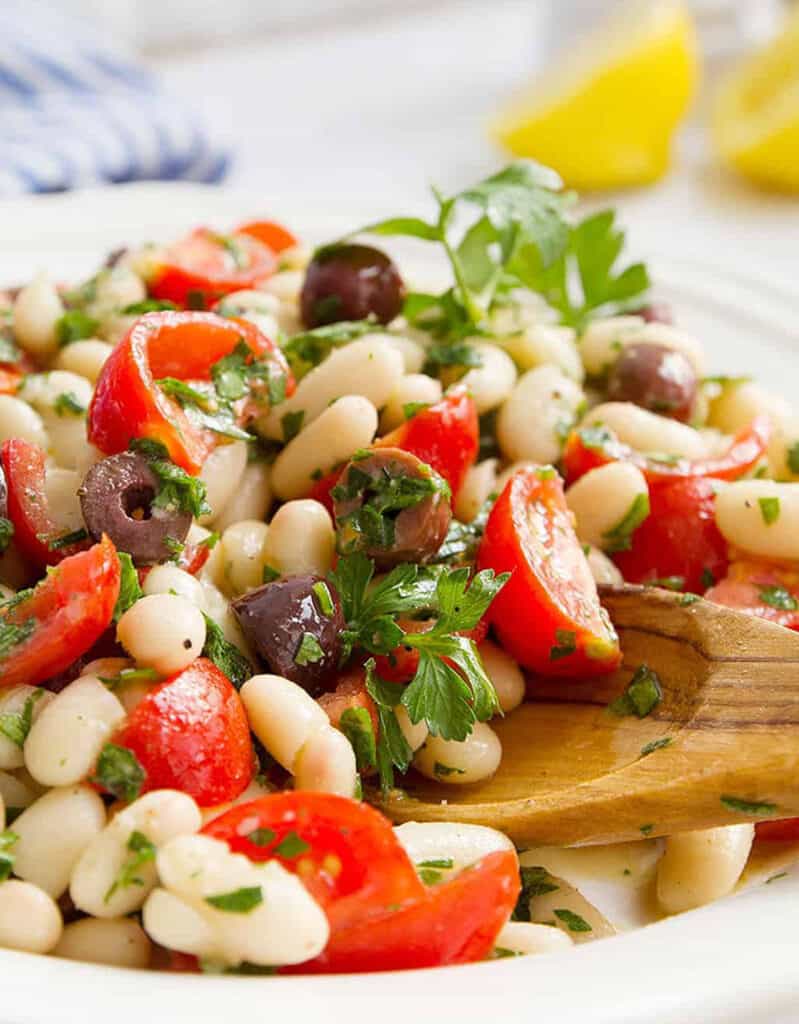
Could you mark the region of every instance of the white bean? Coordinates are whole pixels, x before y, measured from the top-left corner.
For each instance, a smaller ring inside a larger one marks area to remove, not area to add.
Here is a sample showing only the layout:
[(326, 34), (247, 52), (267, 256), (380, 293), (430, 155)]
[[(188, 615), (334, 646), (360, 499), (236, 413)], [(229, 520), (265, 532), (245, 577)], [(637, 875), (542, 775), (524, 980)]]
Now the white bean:
[[(224, 842), (205, 836), (184, 836), (174, 840), (159, 851), (157, 861), (158, 873), (163, 886), (151, 894), (144, 908), (143, 920), (146, 931), (160, 944), (224, 964), (237, 964), (243, 961), (265, 965), (300, 963), (319, 954), (328, 941), (329, 927), (326, 916), (298, 877), (273, 860), (263, 864), (254, 864), (243, 855), (232, 853)], [(257, 889), (260, 900), (245, 913), (236, 913), (216, 906), (210, 901), (242, 889)]]
[(520, 460), (512, 463), (504, 468), (497, 476), (495, 489), (497, 494), (501, 494), (510, 479), (519, 469), (532, 470), (539, 468), (537, 463), (527, 460)]
[(131, 968), (145, 968), (149, 965), (152, 948), (151, 942), (138, 922), (129, 918), (102, 919), (84, 918), (65, 926), (61, 939), (52, 951), (54, 956), (77, 961), (103, 964), (111, 966)]
[(654, 413), (628, 402), (608, 402), (595, 407), (584, 417), (581, 426), (603, 425), (613, 431), (620, 441), (642, 452), (672, 456), (682, 456), (692, 459), (700, 459), (706, 455), (706, 446), (701, 434), (693, 428), (677, 421)]
[(292, 396), (280, 404), (257, 424), (257, 428), (266, 438), (282, 441), (284, 434), (282, 423), (287, 414), (302, 412), (304, 428), (314, 423), (334, 401), (345, 396), (360, 395), (376, 408), (383, 407), (404, 372), (403, 359), (399, 352), (382, 340), (382, 335), (365, 337), (333, 351), (329, 357), (311, 371), (301, 380)]
[(381, 414), (380, 421), (380, 434), (388, 433), (405, 422), (405, 407), (412, 404), (421, 403), (430, 405), (439, 401), (442, 394), (442, 387), (440, 381), (421, 373), (413, 373), (402, 377), (397, 383)]
[(497, 439), (504, 456), (511, 461), (527, 459), (542, 463), (555, 462), (559, 457), (565, 436), (573, 424), (584, 399), (583, 393), (578, 385), (554, 366), (542, 366), (522, 374), (512, 393), (499, 412), (496, 425)]
[(774, 430), (768, 450), (769, 467), (771, 475), (778, 480), (793, 481), (799, 481), (799, 417), (791, 413), (774, 426)]
[(647, 482), (642, 472), (630, 463), (618, 461), (593, 469), (580, 478), (566, 493), (566, 502), (576, 518), (576, 533), (581, 541), (606, 550), (619, 550), (629, 545), (629, 540), (634, 530), (649, 513), (649, 498)]
[(716, 496), (715, 517), (718, 528), (729, 543), (749, 553), (772, 559), (799, 560), (799, 483), (778, 483), (765, 480), (740, 480), (723, 487)]
[(251, 729), (273, 757), (288, 771), (293, 773), (298, 754), (314, 733), (329, 726), (328, 717), (319, 704), (298, 685), (280, 676), (265, 674), (252, 677), (241, 688), (240, 695), (246, 710)]
[(29, 806), (35, 801), (40, 794), (34, 786), (29, 783), (27, 779), (21, 778), (16, 774), (0, 771), (0, 800), (6, 808), (19, 810)]
[(505, 713), (512, 711), (522, 703), (525, 695), (525, 683), (524, 676), (515, 660), (501, 648), (490, 640), (484, 640), (479, 646), (478, 650), (486, 672), (495, 689), (501, 710)]
[(555, 952), (572, 947), (573, 943), (569, 935), (561, 929), (548, 925), (529, 922), (511, 921), (504, 926), (495, 940), (495, 948), (509, 951), (517, 955), (534, 955)]
[(711, 400), (708, 418), (709, 425), (718, 429), (727, 434), (734, 434), (749, 425), (754, 418), (761, 415), (767, 416), (775, 426), (792, 415), (791, 406), (784, 398), (768, 391), (756, 383), (745, 380), (731, 380), (722, 384), (719, 395)]
[(78, 492), (82, 477), (72, 469), (51, 467), (46, 470), (44, 489), (48, 508), (59, 532), (66, 533), (76, 530), (84, 525)]
[(70, 883), (70, 895), (77, 908), (95, 917), (112, 918), (124, 916), (140, 908), (157, 880), (155, 866), (152, 861), (141, 863), (134, 872), (141, 884), (117, 885), (121, 870), (134, 854), (128, 846), (132, 833), (139, 832), (158, 848), (177, 836), (195, 833), (201, 826), (201, 814), (195, 802), (186, 794), (172, 790), (157, 790), (143, 796), (118, 812), (98, 835), (93, 838), (79, 858), (72, 872)]
[(138, 303), (147, 298), (147, 290), (143, 280), (133, 267), (132, 262), (122, 260), (113, 267), (102, 270), (94, 277), (93, 297), (87, 308), (87, 312), (93, 317), (101, 321), (112, 316), (128, 306)]
[(516, 367), (510, 355), (497, 345), (480, 341), (470, 341), (470, 346), (482, 362), (482, 366), (470, 368), (459, 382), (467, 387), (473, 398), (479, 415), (496, 408), (506, 401), (512, 392), (517, 378)]
[(97, 382), (103, 366), (113, 350), (113, 346), (97, 338), (86, 338), (70, 343), (59, 351), (54, 364), (57, 369), (71, 372), (85, 378), (93, 384)]
[(591, 546), (588, 551), (586, 557), (594, 579), (597, 584), (621, 585), (624, 581), (620, 571), (607, 555), (598, 548)]
[(424, 719), (414, 724), (411, 720), (406, 709), (401, 705), (397, 705), (395, 709), (395, 714), (399, 725), (405, 739), (412, 751), (414, 752), (421, 748), (429, 736), (429, 730), (426, 722)]
[(105, 807), (98, 793), (86, 785), (52, 789), (26, 809), (14, 822), (14, 832), (19, 836), (14, 848), (15, 859), (14, 873), (21, 878), (35, 884), (57, 900), (66, 890), (75, 864), (92, 839), (102, 831), (106, 821)]
[[(13, 715), (22, 717), (26, 706), (30, 700), (32, 721), (36, 720), (45, 706), (52, 701), (54, 695), (40, 687), (24, 684), (0, 690), (0, 716)], [(22, 767), (24, 763), (23, 748), (5, 733), (0, 732), (0, 769), (11, 770)], [(15, 719), (21, 725), (20, 719)]]
[(234, 496), (242, 480), (247, 464), (247, 444), (243, 441), (233, 441), (232, 443), (218, 445), (209, 455), (202, 467), (200, 478), (206, 485), (206, 500), (212, 511), (199, 519), (202, 524), (212, 523), (218, 515), (224, 511), (226, 505)]
[(203, 610), (222, 630), (226, 639), (247, 654), (247, 645), (229, 601), (211, 580), (201, 576), (199, 580), (203, 590)]
[(25, 764), (35, 780), (46, 786), (67, 786), (81, 781), (88, 776), (103, 746), (126, 716), (121, 703), (96, 676), (82, 676), (63, 689), (41, 712), (32, 726), (24, 745)]
[(250, 783), (246, 789), (233, 800), (210, 807), (201, 807), (203, 826), (215, 819), (234, 807), (251, 801), (274, 792), (274, 787), (269, 784), (262, 785), (257, 776)]
[(220, 533), (235, 523), (245, 520), (265, 520), (272, 502), (270, 479), (270, 467), (264, 462), (258, 461), (247, 465), (234, 494), (225, 504), (221, 514), (215, 518), (215, 527)]
[(404, 371), (407, 375), (415, 375), (420, 373), (425, 362), (427, 353), (425, 346), (403, 333), (396, 333), (392, 332), (382, 335), (384, 342), (400, 353), (403, 359)]
[(22, 348), (36, 356), (46, 356), (57, 349), (56, 323), (65, 311), (55, 286), (43, 275), (39, 275), (21, 290), (15, 300), (13, 310), (13, 327), (15, 339)]
[(0, 947), (35, 953), (48, 953), (55, 947), (61, 936), (63, 925), (61, 914), (53, 898), (36, 886), (28, 882), (11, 879), (0, 885)]
[(288, 502), (279, 509), (270, 523), (263, 550), (264, 563), (285, 576), (313, 574), (325, 575), (332, 567), (335, 550), (335, 533), (330, 515), (321, 503), (309, 499), (301, 499)]
[(142, 588), (144, 595), (163, 594), (173, 594), (183, 598), (202, 610), (204, 606), (204, 595), (202, 586), (195, 576), (173, 565), (164, 564), (152, 567), (146, 576)]
[(60, 417), (53, 413), (43, 413), (43, 419), (48, 435), (51, 455), (58, 466), (73, 470), (80, 470), (79, 479), (82, 480), (89, 468), (96, 460), (94, 447), (87, 445), (86, 421), (84, 416), (68, 415)]
[(265, 547), (269, 528), (263, 522), (251, 520), (243, 520), (232, 525), (225, 530), (219, 543), (222, 551), (226, 589), (233, 596), (238, 596), (261, 585), (263, 581), (263, 572), (266, 562)]
[(353, 748), (345, 735), (334, 727), (328, 726), (312, 734), (297, 754), (294, 767), (294, 781), (296, 790), (306, 790), (333, 793), (351, 798), (355, 791), (357, 775), (356, 761)]
[(526, 371), (542, 365), (553, 365), (565, 375), (579, 384), (583, 382), (584, 372), (583, 367), (575, 340), (575, 332), (570, 328), (551, 325), (544, 323), (535, 323), (497, 340), (511, 356), (522, 371)]
[(414, 757), (414, 767), (427, 777), (439, 782), (462, 785), (484, 780), (494, 774), (499, 766), (502, 752), (499, 738), (488, 724), (475, 721), (472, 731), (464, 741), (448, 741), (438, 736), (430, 736)]
[(395, 835), (413, 862), (417, 865), (430, 860), (452, 860), (452, 871), (460, 871), (476, 863), (494, 852), (515, 851), (512, 842), (501, 832), (492, 828), (472, 824), (408, 822), (394, 828)]
[(369, 446), (377, 429), (378, 419), (376, 409), (365, 397), (350, 394), (338, 400), (300, 433), (277, 456), (272, 468), (272, 484), (276, 496), (282, 500), (303, 497), (311, 488), (315, 474), (329, 472), (338, 464), (347, 460), (356, 450)]
[(150, 667), (165, 677), (185, 669), (201, 653), (206, 637), (205, 621), (199, 608), (183, 597), (166, 594), (153, 594), (141, 598), (124, 613), (117, 624), (117, 639), (140, 667)]
[(267, 338), (276, 338), (279, 332), (278, 317), (280, 309), (280, 301), (277, 297), (261, 290), (242, 290), (226, 295), (215, 309), (220, 316), (242, 318), (256, 325)]
[(746, 863), (754, 836), (754, 826), (750, 823), (672, 835), (666, 839), (666, 850), (658, 865), (657, 894), (661, 906), (669, 913), (677, 913), (698, 907), (729, 894), (733, 889)]
[(298, 302), (305, 276), (300, 269), (281, 270), (265, 281), (261, 287), (264, 292), (276, 296), (283, 302), (296, 306)]
[(45, 451), (48, 447), (48, 436), (41, 416), (30, 406), (20, 399), (10, 395), (0, 395), (0, 442), (14, 438), (24, 440), (37, 445)]
[(41, 413), (55, 412), (60, 396), (69, 395), (86, 411), (92, 396), (92, 387), (87, 379), (70, 371), (54, 370), (49, 372), (29, 374), (24, 379), (18, 395)]
[(476, 516), (491, 494), (497, 490), (497, 474), (498, 460), (491, 458), (480, 462), (470, 468), (456, 498), (454, 509), (456, 517), (462, 522), (471, 522)]

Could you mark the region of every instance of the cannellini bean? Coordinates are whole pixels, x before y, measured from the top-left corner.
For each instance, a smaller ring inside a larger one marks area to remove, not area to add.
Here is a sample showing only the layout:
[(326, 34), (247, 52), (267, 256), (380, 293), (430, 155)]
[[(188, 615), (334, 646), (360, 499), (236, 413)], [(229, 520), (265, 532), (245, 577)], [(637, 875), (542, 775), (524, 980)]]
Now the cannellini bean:
[(620, 441), (642, 452), (699, 459), (706, 455), (706, 446), (701, 434), (693, 428), (677, 421), (651, 412), (629, 402), (609, 402), (593, 407), (584, 418), (580, 426), (602, 425), (613, 431)]
[(295, 789), (333, 793), (352, 798), (356, 786), (357, 772), (355, 755), (352, 747), (346, 736), (338, 730), (330, 726), (312, 734), (300, 750), (295, 760), (294, 773)]
[(630, 463), (618, 461), (590, 470), (566, 491), (566, 502), (576, 518), (576, 532), (581, 541), (606, 550), (618, 550), (626, 546), (633, 531), (649, 513), (649, 498), (647, 482), (642, 472)]
[(657, 884), (657, 897), (662, 907), (669, 913), (677, 913), (698, 907), (729, 894), (733, 889), (746, 863), (754, 836), (754, 826), (750, 823), (672, 835), (666, 839), (666, 850), (658, 865)]
[(104, 828), (106, 820), (105, 806), (98, 793), (86, 785), (51, 789), (24, 811), (14, 822), (14, 832), (19, 836), (14, 848), (15, 859), (14, 873), (21, 878), (35, 884), (54, 898), (59, 898), (67, 889), (74, 866), (86, 847)]
[(799, 481), (799, 416), (792, 414), (776, 424), (768, 450), (769, 467), (771, 475), (778, 480), (793, 481)]
[[(298, 877), (273, 860), (263, 864), (254, 864), (243, 855), (232, 853), (224, 842), (205, 836), (182, 836), (158, 850), (157, 867), (163, 888), (156, 889), (148, 898), (143, 914), (144, 928), (161, 945), (225, 964), (237, 964), (243, 961), (265, 965), (299, 963), (318, 955), (326, 945), (329, 935), (328, 919)], [(245, 889), (258, 891), (259, 900), (248, 912), (234, 912), (216, 907), (212, 900)]]
[(265, 674), (252, 677), (239, 691), (246, 710), (251, 729), (273, 757), (288, 771), (293, 773), (298, 754), (315, 732), (329, 726), (329, 720), (323, 709), (298, 685), (280, 676)]
[(774, 425), (792, 416), (791, 405), (783, 397), (770, 392), (754, 382), (743, 380), (733, 380), (723, 384), (719, 395), (711, 401), (708, 419), (709, 425), (717, 428), (727, 434), (734, 434), (748, 425), (757, 415), (767, 415)]
[(92, 386), (86, 378), (75, 373), (63, 370), (54, 370), (49, 372), (29, 374), (24, 379), (18, 396), (30, 404), (40, 413), (53, 412), (57, 405), (59, 397), (63, 395), (71, 395), (84, 410), (88, 408), (92, 395)]
[(128, 843), (133, 832), (141, 832), (155, 847), (160, 847), (176, 837), (197, 832), (201, 826), (201, 814), (195, 802), (186, 794), (172, 790), (156, 790), (141, 797), (117, 813), (99, 834), (92, 839), (79, 858), (71, 874), (69, 894), (77, 908), (98, 918), (112, 918), (124, 916), (140, 908), (158, 879), (153, 861), (144, 862), (137, 867), (136, 875), (142, 884), (119, 885), (111, 891), (122, 869), (132, 856)]
[(48, 436), (41, 416), (30, 406), (20, 399), (10, 395), (0, 395), (0, 442), (15, 438), (24, 440), (33, 443), (46, 450), (48, 446)]
[(59, 351), (54, 364), (57, 369), (67, 371), (81, 376), (93, 384), (97, 381), (103, 366), (113, 350), (112, 345), (97, 338), (87, 338), (78, 340), (69, 344)]
[(404, 371), (407, 375), (414, 375), (419, 374), (426, 360), (426, 350), (423, 345), (404, 334), (390, 332), (382, 335), (384, 341), (400, 353), (403, 359)]
[(799, 483), (778, 483), (766, 480), (740, 480), (723, 487), (716, 496), (715, 517), (718, 528), (729, 543), (751, 554), (773, 559), (799, 559)]
[(585, 397), (578, 385), (554, 366), (541, 366), (522, 374), (511, 395), (500, 409), (496, 424), (497, 439), (503, 454), (509, 460), (531, 460), (542, 463), (557, 462), (566, 434), (573, 424)]
[(262, 785), (257, 777), (250, 782), (247, 788), (232, 801), (210, 807), (201, 807), (203, 826), (225, 813), (233, 807), (246, 803), (274, 792), (274, 787), (269, 784)]
[(345, 396), (359, 395), (366, 399), (376, 408), (382, 407), (389, 398), (404, 371), (403, 358), (397, 350), (384, 342), (382, 335), (365, 337), (333, 351), (331, 355), (302, 379), (293, 395), (277, 406), (264, 418), (257, 423), (257, 428), (266, 438), (282, 441), (284, 434), (282, 423), (287, 414), (303, 412), (303, 426), (307, 428), (322, 415), (331, 403)]
[[(32, 721), (36, 720), (45, 706), (52, 701), (54, 695), (40, 687), (25, 684), (0, 690), (0, 716), (11, 715), (22, 715), (29, 700), (31, 709)], [(0, 769), (11, 770), (22, 767), (24, 763), (23, 748), (4, 733), (0, 733)]]
[(491, 494), (497, 490), (497, 474), (498, 460), (492, 458), (484, 460), (470, 468), (455, 500), (454, 514), (462, 522), (471, 522), (476, 516)]
[(272, 467), (272, 483), (275, 495), (282, 500), (302, 497), (310, 490), (315, 474), (329, 472), (338, 464), (347, 460), (357, 450), (368, 446), (374, 437), (378, 423), (377, 412), (369, 400), (361, 396), (349, 394), (337, 401), (301, 432), (279, 453)]
[(96, 461), (94, 447), (87, 445), (85, 416), (69, 414), (62, 416), (52, 413), (43, 413), (43, 421), (49, 437), (50, 453), (57, 465), (72, 470), (80, 470), (81, 481), (91, 465)]
[(20, 291), (15, 300), (13, 310), (13, 327), (15, 340), (25, 350), (37, 356), (46, 356), (57, 349), (56, 323), (64, 312), (64, 307), (55, 287), (49, 279), (43, 275), (38, 275)]
[(275, 338), (279, 331), (278, 321), (277, 317), (280, 309), (280, 300), (275, 296), (261, 290), (241, 290), (229, 294), (218, 304), (215, 311), (221, 316), (242, 318), (253, 323), (269, 338)]
[(226, 640), (233, 644), (246, 654), (248, 653), (248, 646), (228, 600), (212, 581), (200, 575), (199, 580), (203, 590), (203, 608), (205, 612), (222, 630)]
[(517, 378), (517, 369), (510, 355), (497, 345), (486, 342), (471, 340), (470, 345), (482, 362), (482, 366), (470, 368), (459, 382), (467, 387), (473, 398), (478, 414), (483, 414), (499, 406), (508, 399), (512, 392)]
[(36, 886), (28, 882), (11, 879), (0, 885), (0, 947), (35, 953), (48, 953), (55, 947), (61, 936), (63, 925), (60, 911), (52, 897)]
[(223, 512), (226, 504), (232, 499), (241, 483), (247, 464), (247, 442), (235, 440), (231, 443), (218, 445), (210, 454), (203, 465), (199, 478), (206, 484), (206, 500), (212, 511), (199, 520), (204, 525), (213, 522), (218, 514)]
[(621, 585), (624, 581), (620, 571), (607, 555), (598, 548), (591, 546), (588, 551), (586, 557), (594, 579), (597, 584)]
[(265, 547), (269, 528), (263, 522), (251, 520), (243, 520), (227, 528), (221, 537), (220, 544), (222, 551), (226, 588), (231, 595), (238, 596), (261, 585), (263, 581), (263, 573), (266, 562)]
[(512, 711), (522, 703), (525, 693), (525, 682), (524, 677), (516, 661), (501, 648), (490, 640), (484, 640), (479, 646), (478, 650), (486, 672), (495, 689), (501, 710), (505, 713)]
[(288, 502), (279, 509), (271, 521), (263, 550), (264, 563), (286, 576), (312, 574), (325, 575), (332, 567), (335, 550), (335, 533), (330, 515), (321, 503), (309, 499), (301, 499)]
[(520, 469), (528, 470), (537, 468), (537, 463), (527, 460), (522, 460), (510, 464), (497, 476), (495, 490), (497, 494), (501, 494), (511, 477)]
[(440, 400), (442, 393), (442, 387), (440, 381), (421, 373), (413, 373), (402, 377), (397, 383), (381, 414), (380, 421), (380, 430), (382, 434), (388, 433), (405, 422), (405, 407), (414, 403), (434, 404)]
[(542, 365), (552, 365), (559, 369), (563, 374), (579, 384), (583, 381), (584, 371), (575, 339), (575, 333), (571, 328), (556, 326), (544, 323), (534, 323), (497, 340), (511, 356), (522, 371), (526, 371)]
[(234, 494), (225, 504), (221, 513), (215, 519), (215, 528), (222, 532), (232, 525), (243, 520), (265, 520), (272, 502), (270, 478), (270, 467), (264, 462), (258, 461), (247, 465)]
[(663, 323), (647, 323), (639, 316), (620, 316), (593, 321), (579, 339), (578, 347), (587, 374), (593, 377), (599, 377), (605, 374), (616, 361), (622, 349), (632, 344), (651, 344), (660, 345), (681, 352), (691, 363), (698, 377), (706, 376), (706, 361), (704, 352), (698, 341), (684, 331)]
[(422, 720), (417, 723), (412, 723), (405, 707), (398, 704), (394, 711), (401, 730), (406, 741), (413, 752), (417, 751), (425, 742), (429, 735), (429, 731), (426, 721)]
[(414, 757), (414, 766), (424, 775), (439, 782), (460, 785), (481, 781), (493, 775), (499, 766), (502, 751), (498, 736), (485, 722), (475, 722), (471, 734), (462, 742), (445, 740), (438, 736), (430, 736)]
[(129, 306), (140, 302), (147, 298), (147, 290), (143, 280), (133, 267), (132, 262), (122, 260), (113, 267), (101, 271), (94, 279), (93, 297), (87, 308), (87, 312), (96, 319), (103, 320)]
[(153, 667), (160, 675), (169, 676), (185, 668), (201, 653), (206, 637), (205, 621), (199, 608), (183, 597), (167, 594), (153, 594), (141, 598), (124, 613), (117, 624), (117, 639), (140, 667)]
[(95, 676), (82, 676), (63, 689), (39, 714), (32, 726), (24, 745), (25, 764), (36, 781), (47, 786), (67, 786), (79, 782), (88, 776), (103, 746), (125, 717), (124, 707), (112, 692)]
[(173, 565), (164, 564), (152, 567), (145, 578), (142, 588), (144, 595), (161, 594), (173, 594), (183, 598), (202, 610), (204, 609), (204, 595), (202, 586), (195, 576)]
[(300, 269), (282, 270), (273, 275), (262, 284), (261, 290), (277, 297), (283, 302), (296, 306), (298, 302), (305, 276)]
[(503, 950), (507, 950), (518, 955), (533, 955), (554, 952), (569, 948), (574, 944), (568, 934), (560, 929), (547, 925), (528, 922), (515, 922), (511, 921), (504, 926), (495, 940), (495, 947)]
[(84, 522), (77, 492), (82, 479), (78, 473), (71, 469), (49, 467), (46, 472), (44, 488), (48, 509), (57, 528), (64, 533), (70, 532), (83, 526)]
[(27, 780), (8, 772), (0, 771), (0, 801), (4, 804), (5, 808), (19, 810), (30, 806), (40, 794)]
[(452, 860), (452, 871), (459, 871), (472, 865), (492, 853), (515, 850), (512, 842), (501, 832), (492, 828), (472, 824), (408, 822), (394, 828), (395, 835), (413, 862), (417, 864), (433, 860)]
[(59, 942), (51, 952), (54, 956), (77, 961), (96, 963), (119, 967), (136, 968), (145, 968), (149, 965), (152, 948), (151, 942), (137, 921), (125, 917), (112, 919), (83, 918), (66, 926)]

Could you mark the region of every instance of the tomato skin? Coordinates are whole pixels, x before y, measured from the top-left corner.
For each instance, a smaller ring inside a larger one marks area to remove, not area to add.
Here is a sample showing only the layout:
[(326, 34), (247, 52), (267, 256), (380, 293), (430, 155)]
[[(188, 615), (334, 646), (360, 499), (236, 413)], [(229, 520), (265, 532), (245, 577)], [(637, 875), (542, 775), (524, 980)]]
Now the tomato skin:
[(508, 919), (518, 897), (520, 887), (517, 857), (512, 851), (500, 851), (488, 855), (450, 881), (426, 890), (424, 896), (395, 911), (361, 921), (348, 929), (333, 932), (323, 953), (317, 958), (281, 973), (337, 973), (400, 970), (475, 962), (485, 959), (493, 949), (497, 935)]
[(277, 270), (277, 261), (273, 251), (256, 238), (251, 232), (231, 236), (248, 264), (244, 267), (231, 266), (231, 257), (224, 245), (220, 244), (218, 235), (207, 228), (199, 227), (168, 249), (165, 263), (158, 269), (148, 285), (149, 294), (154, 298), (173, 302), (182, 307), (188, 306), (194, 309), (208, 308), (225, 295), (239, 290), (255, 288)]
[(374, 701), (367, 691), (365, 684), (365, 675), (363, 669), (354, 669), (340, 678), (334, 690), (323, 694), (316, 700), (328, 716), (332, 725), (338, 728), (342, 715), (350, 708), (365, 708), (371, 717), (374, 734), (378, 736), (379, 726), (378, 716)]
[(791, 818), (775, 821), (761, 821), (756, 823), (755, 827), (757, 839), (768, 841), (799, 841), (799, 818)]
[(699, 460), (679, 459), (673, 463), (659, 462), (647, 457), (621, 442), (608, 430), (609, 439), (600, 446), (590, 447), (585, 444), (580, 431), (573, 431), (567, 440), (562, 457), (563, 470), (566, 481), (571, 484), (589, 471), (613, 461), (629, 461), (642, 470), (650, 486), (687, 478), (706, 477), (731, 481), (738, 479), (755, 466), (766, 452), (771, 435), (771, 426), (767, 417), (758, 416), (734, 438), (726, 452), (717, 457)]
[[(487, 617), (505, 650), (527, 669), (543, 674), (585, 678), (609, 672), (616, 668), (622, 659), (617, 636), (600, 604), (595, 582), (574, 531), (570, 512), (564, 498), (562, 480), (550, 470), (521, 469), (512, 475), (491, 511), (477, 555), (477, 568), (513, 574), (488, 609)], [(574, 648), (572, 653), (560, 657), (565, 642)]]
[[(790, 566), (753, 559), (743, 559), (730, 563), (726, 576), (704, 594), (707, 600), (757, 616), (795, 630), (799, 630), (799, 571), (795, 565)], [(797, 602), (796, 609), (775, 607), (762, 600), (761, 593), (766, 587), (779, 587)]]
[(259, 220), (245, 223), (236, 229), (235, 235), (245, 234), (255, 238), (274, 253), (278, 253), (298, 245), (298, 239), (287, 229), (282, 225), (276, 222)]
[(14, 541), (24, 557), (40, 568), (59, 563), (65, 558), (89, 547), (89, 540), (61, 548), (51, 549), (49, 543), (63, 533), (54, 523), (48, 507), (45, 493), (46, 455), (37, 445), (19, 438), (13, 438), (4, 442), (0, 448), (0, 461), (6, 479), (8, 515), (14, 526)]
[(0, 395), (15, 395), (18, 390), (24, 375), (22, 371), (14, 367), (5, 365), (0, 365)]
[[(425, 890), (408, 856), (397, 839), (390, 822), (382, 814), (365, 804), (336, 795), (303, 791), (275, 793), (235, 807), (205, 825), (201, 832), (226, 842), (232, 851), (244, 854), (254, 862), (276, 859), (287, 869), (297, 874), (326, 912), (332, 932), (351, 927), (371, 915), (384, 913), (387, 907), (423, 897)], [(294, 833), (311, 848), (291, 857), (276, 856), (272, 851), (289, 833)], [(270, 829), (275, 837), (265, 845), (257, 845), (247, 837), (257, 829)], [(329, 871), (329, 858), (334, 858), (335, 871)]]
[(149, 691), (129, 716), (128, 722), (116, 736), (114, 742), (133, 751), (147, 773), (143, 791), (165, 788), (178, 789), (193, 797), (201, 806), (211, 806), (235, 799), (249, 784), (253, 776), (255, 760), (246, 714), (239, 696), (226, 676), (208, 659), (198, 658), (185, 669), (162, 682)]
[(42, 683), (66, 669), (79, 657), (93, 646), (110, 624), (120, 588), (120, 567), (115, 547), (108, 537), (103, 536), (102, 540), (88, 550), (67, 557), (37, 585), (32, 594), (7, 612), (1, 621), (22, 624), (33, 618), (37, 625), (28, 639), (0, 658), (0, 684), (7, 686), (23, 683), (34, 685)]
[(684, 589), (702, 594), (709, 586), (708, 573), (716, 580), (724, 576), (728, 563), (728, 546), (714, 522), (715, 488), (712, 480), (699, 477), (680, 480), (650, 488), (650, 514), (633, 533), (630, 550), (616, 553), (613, 557), (626, 581), (642, 583), (673, 576), (684, 578)]
[(196, 475), (215, 444), (214, 435), (193, 425), (181, 407), (155, 385), (157, 379), (170, 376), (185, 380), (208, 380), (212, 364), (233, 351), (241, 340), (245, 341), (255, 357), (271, 359), (277, 371), (286, 375), (288, 396), (294, 389), (294, 382), (282, 353), (253, 324), (242, 320), (221, 318), (217, 314), (167, 311), (145, 314), (136, 321), (103, 366), (88, 413), (88, 438), (107, 455), (126, 450), (131, 439), (142, 436), (165, 444), (172, 460), (188, 472)]

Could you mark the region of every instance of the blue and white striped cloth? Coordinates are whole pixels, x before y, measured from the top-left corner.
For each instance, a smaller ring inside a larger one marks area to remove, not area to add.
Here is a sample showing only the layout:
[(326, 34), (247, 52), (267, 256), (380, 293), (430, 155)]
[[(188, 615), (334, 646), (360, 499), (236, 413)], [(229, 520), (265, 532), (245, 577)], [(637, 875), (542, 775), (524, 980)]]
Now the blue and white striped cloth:
[(189, 104), (165, 94), (153, 77), (85, 22), (32, 0), (0, 0), (0, 198), (28, 192), (52, 192), (98, 184), (150, 179), (216, 182), (224, 176), (230, 159), (226, 147), (212, 138), (202, 118)]

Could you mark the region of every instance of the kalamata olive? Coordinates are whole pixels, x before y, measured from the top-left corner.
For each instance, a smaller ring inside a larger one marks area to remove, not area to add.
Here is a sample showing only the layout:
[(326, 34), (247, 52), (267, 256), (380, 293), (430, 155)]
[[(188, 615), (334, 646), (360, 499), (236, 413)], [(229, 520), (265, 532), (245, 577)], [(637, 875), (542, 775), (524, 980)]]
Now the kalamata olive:
[(647, 323), (659, 323), (670, 325), (674, 324), (672, 309), (667, 303), (659, 302), (654, 302), (634, 311), (635, 315), (642, 317)]
[(338, 549), (343, 554), (361, 550), (374, 560), (379, 569), (387, 569), (403, 562), (424, 562), (438, 551), (446, 535), (451, 518), (450, 494), (446, 483), (426, 464), (413, 455), (399, 449), (387, 447), (374, 449), (348, 462), (332, 492)]
[(315, 696), (334, 686), (342, 648), (340, 637), (346, 625), (339, 596), (335, 588), (319, 576), (307, 575), (291, 577), (266, 584), (233, 601), (232, 607), (247, 640), (272, 672), (296, 683)]
[(5, 475), (2, 467), (0, 464), (0, 518), (7, 518), (8, 513), (7, 492), (7, 487)]
[(123, 452), (101, 460), (89, 470), (78, 493), (86, 527), (93, 538), (98, 539), (106, 532), (118, 549), (129, 553), (137, 566), (167, 560), (174, 554), (174, 542), (183, 543), (192, 523), (191, 513), (164, 508), (153, 507), (152, 503), (158, 491), (158, 481), (144, 456), (133, 452)]
[(360, 320), (372, 315), (381, 323), (386, 324), (399, 314), (403, 304), (405, 291), (403, 281), (395, 264), (386, 254), (376, 248), (355, 244), (330, 245), (318, 251), (309, 264), (301, 294), (301, 313), (304, 324), (309, 328), (344, 320)]
[(610, 400), (631, 402), (651, 411), (682, 421), (689, 421), (693, 411), (697, 390), (697, 379), (691, 363), (682, 353), (661, 345), (640, 343), (627, 346), (611, 370), (608, 378), (607, 393)]

